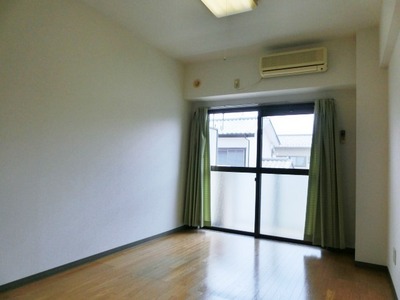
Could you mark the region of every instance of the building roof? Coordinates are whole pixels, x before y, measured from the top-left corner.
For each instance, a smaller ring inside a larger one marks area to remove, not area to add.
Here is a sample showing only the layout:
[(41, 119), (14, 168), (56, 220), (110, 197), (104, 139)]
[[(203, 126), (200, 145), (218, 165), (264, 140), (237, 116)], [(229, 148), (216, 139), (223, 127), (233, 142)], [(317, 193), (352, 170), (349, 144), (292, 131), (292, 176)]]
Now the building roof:
[[(210, 128), (213, 128), (217, 130), (219, 136), (231, 137), (248, 136), (255, 136), (257, 131), (257, 117), (244, 117), (242, 118), (218, 118), (210, 120)], [(266, 122), (264, 126), (265, 133), (271, 141), (274, 147), (297, 148), (311, 148), (312, 136), (311, 134), (291, 134), (277, 135), (277, 134), (271, 122)]]
[(231, 119), (214, 119), (210, 120), (210, 128), (213, 128), (217, 130), (219, 135), (247, 135), (256, 134), (257, 130), (257, 118), (233, 118)]
[(263, 159), (262, 166), (265, 168), (282, 168), (287, 169), (294, 168), (292, 161), (289, 159), (270, 158), (266, 159)]

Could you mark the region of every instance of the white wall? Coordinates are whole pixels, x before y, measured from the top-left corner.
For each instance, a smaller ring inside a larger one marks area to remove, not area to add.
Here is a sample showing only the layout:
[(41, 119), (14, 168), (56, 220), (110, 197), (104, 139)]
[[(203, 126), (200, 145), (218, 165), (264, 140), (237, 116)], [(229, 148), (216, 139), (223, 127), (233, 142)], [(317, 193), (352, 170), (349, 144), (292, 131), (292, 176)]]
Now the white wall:
[(396, 42), (397, 38), (400, 28), (400, 0), (383, 0), (382, 7), (380, 25), (380, 62), (382, 66), (387, 67), (391, 58)]
[(357, 113), (357, 122), (356, 179), (356, 261), (382, 265), (386, 265), (387, 243), (387, 145), (387, 120), (388, 116), (387, 107), (387, 71), (379, 67), (379, 29), (362, 30), (357, 33), (356, 67), (357, 89), (356, 109)]
[(126, 244), (173, 229), (181, 225), (183, 188), (185, 170), (188, 105), (182, 98), (183, 70), (181, 65), (139, 40), (133, 40), (130, 33), (115, 25), (82, 4), (72, 0), (3, 0), (0, 4), (0, 202), (0, 285)]
[[(323, 73), (311, 74), (299, 76), (294, 76), (271, 78), (260, 81), (259, 66), (259, 59), (266, 53), (261, 53), (238, 57), (195, 63), (187, 65), (185, 69), (185, 99), (192, 100), (209, 100), (236, 99), (246, 97), (261, 97), (279, 94), (287, 94), (290, 89), (291, 93), (295, 93), (313, 90), (318, 90), (355, 87), (355, 42), (354, 38), (345, 38), (341, 39), (329, 41), (320, 44), (308, 45), (302, 47), (312, 47), (323, 46), (328, 48), (328, 71)], [(240, 91), (234, 88), (234, 79), (240, 79)], [(199, 87), (195, 87), (193, 83), (198, 79), (201, 83)]]
[[(388, 255), (387, 264), (398, 295), (400, 295), (400, 210), (400, 187), (399, 183), (400, 173), (400, 160), (399, 156), (400, 150), (400, 138), (399, 134), (400, 130), (400, 84), (400, 38), (397, 38), (397, 42), (395, 47), (389, 67), (389, 208)], [(393, 256), (393, 249), (396, 249), (397, 255), (397, 263), (394, 265)]]
[[(380, 49), (381, 65), (386, 67), (389, 66), (388, 73), (388, 236), (387, 259), (387, 264), (397, 295), (400, 295), (400, 270), (399, 265), (400, 233), (400, 187), (398, 181), (400, 174), (400, 161), (399, 157), (400, 149), (400, 139), (399, 135), (400, 125), (400, 103), (399, 99), (400, 93), (400, 86), (399, 88), (400, 77), (400, 0), (384, 0), (382, 8), (380, 35)], [(393, 257), (396, 256), (396, 264)]]
[[(389, 205), (388, 256), (387, 263), (397, 294), (400, 295), (400, 211), (400, 187), (399, 183), (400, 173), (400, 160), (399, 156), (400, 150), (400, 138), (399, 134), (400, 130), (400, 72), (400, 37), (397, 37), (394, 50), (391, 56), (391, 60), (389, 66), (389, 136)], [(396, 249), (397, 262), (394, 265), (393, 254), (393, 250)]]
[(346, 131), (346, 139), (345, 143), (339, 145), (341, 160), (341, 181), (343, 190), (344, 202), (346, 246), (355, 249), (355, 223), (356, 213), (355, 209), (356, 205), (356, 197), (355, 193), (356, 187), (356, 110), (356, 94), (355, 90), (350, 90), (348, 91), (336, 91), (332, 93), (332, 97), (336, 100), (336, 105), (338, 129)]

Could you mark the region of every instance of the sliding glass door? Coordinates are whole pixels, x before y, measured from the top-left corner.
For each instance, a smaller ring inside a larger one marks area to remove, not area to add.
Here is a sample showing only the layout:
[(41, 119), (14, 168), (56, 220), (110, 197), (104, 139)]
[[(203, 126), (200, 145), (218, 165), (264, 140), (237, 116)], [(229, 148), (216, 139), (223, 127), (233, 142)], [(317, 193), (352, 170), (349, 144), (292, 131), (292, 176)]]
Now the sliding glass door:
[(260, 234), (299, 240), (303, 240), (306, 209), (308, 174), (313, 126), (313, 113), (309, 113), (295, 110), (283, 111), (266, 111), (262, 119), (262, 151), (260, 223)]
[(257, 236), (271, 236), (292, 239), (303, 240), (309, 166), (313, 121), (313, 104), (300, 105), (269, 106), (240, 110), (219, 110), (210, 112), (211, 193), (211, 227), (253, 234)]
[(253, 232), (254, 228), (255, 208), (255, 185), (257, 157), (257, 135), (258, 111), (240, 111), (242, 112), (210, 113), (210, 150), (211, 172), (211, 226), (213, 227), (245, 232)]

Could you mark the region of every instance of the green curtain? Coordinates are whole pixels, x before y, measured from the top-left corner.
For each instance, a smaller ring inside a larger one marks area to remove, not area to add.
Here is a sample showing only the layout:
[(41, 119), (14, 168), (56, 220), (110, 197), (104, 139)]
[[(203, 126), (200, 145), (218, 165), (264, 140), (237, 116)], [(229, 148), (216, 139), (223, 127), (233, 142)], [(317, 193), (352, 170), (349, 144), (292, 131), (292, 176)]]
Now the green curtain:
[(208, 110), (207, 108), (199, 108), (193, 117), (191, 123), (188, 165), (184, 212), (184, 223), (189, 226), (196, 227), (210, 226), (211, 222), (210, 203), (210, 164), (209, 141), (209, 133)]
[(336, 126), (336, 121), (335, 104), (333, 99), (315, 101), (313, 135), (311, 151), (307, 204), (304, 240), (312, 242), (314, 245), (318, 245), (327, 248), (336, 248), (341, 249), (345, 248), (345, 240), (343, 216), (343, 206), (340, 182), (338, 143), (338, 134)]

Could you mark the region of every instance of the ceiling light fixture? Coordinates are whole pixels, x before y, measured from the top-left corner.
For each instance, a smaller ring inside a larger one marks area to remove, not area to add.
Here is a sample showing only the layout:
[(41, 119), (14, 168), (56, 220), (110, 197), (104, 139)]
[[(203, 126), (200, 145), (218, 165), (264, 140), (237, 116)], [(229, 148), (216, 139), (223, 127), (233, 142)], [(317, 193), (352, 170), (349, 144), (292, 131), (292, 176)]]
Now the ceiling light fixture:
[(245, 12), (253, 10), (257, 5), (258, 0), (201, 0), (214, 15), (218, 18)]

